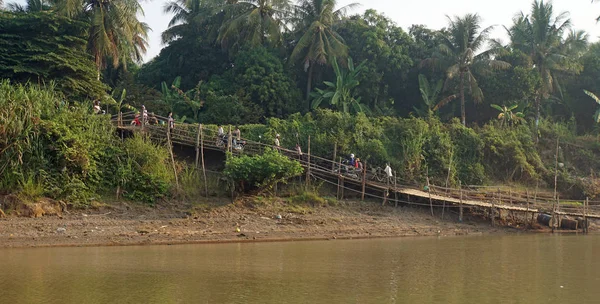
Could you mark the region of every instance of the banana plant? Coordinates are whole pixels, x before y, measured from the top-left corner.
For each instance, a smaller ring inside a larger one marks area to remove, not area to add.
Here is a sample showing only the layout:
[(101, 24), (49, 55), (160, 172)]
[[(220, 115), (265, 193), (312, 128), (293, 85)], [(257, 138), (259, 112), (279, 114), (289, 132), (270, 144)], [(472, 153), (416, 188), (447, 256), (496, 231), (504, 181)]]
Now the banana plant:
[(199, 113), (204, 104), (204, 102), (200, 96), (202, 81), (200, 81), (194, 89), (187, 92), (183, 92), (182, 90), (177, 87), (172, 87), (184, 100), (184, 101), (189, 107), (192, 110), (194, 122), (198, 122)]
[(525, 116), (523, 112), (512, 112), (518, 108), (518, 104), (510, 106), (501, 106), (494, 104), (490, 106), (500, 112), (496, 118), (501, 121), (501, 126), (508, 125), (512, 125), (510, 126), (516, 125), (525, 121)]
[[(600, 105), (600, 100), (598, 97), (598, 96), (591, 92), (586, 90), (584, 90), (584, 93), (592, 98), (596, 103)], [(600, 123), (600, 108), (597, 108), (597, 109), (594, 115), (593, 114), (593, 118), (596, 123)]]
[(116, 98), (115, 100), (115, 94), (117, 94), (117, 92), (115, 89), (112, 93), (111, 96), (106, 99), (107, 103), (115, 108), (116, 112), (117, 113), (122, 112), (124, 109), (132, 111), (136, 110), (135, 107), (134, 107), (127, 103), (125, 103), (126, 95), (127, 94), (126, 89), (123, 89), (119, 95), (118, 101)]
[(337, 63), (336, 59), (333, 60), (333, 66), (336, 77), (335, 83), (327, 81), (322, 82), (326, 85), (326, 89), (320, 89), (316, 88), (311, 94), (313, 98), (312, 107), (314, 109), (318, 108), (323, 101), (328, 101), (331, 106), (337, 110), (345, 113), (349, 113), (351, 108), (357, 113), (362, 112), (370, 113), (368, 107), (361, 103), (361, 98), (355, 95), (354, 90), (359, 84), (358, 76), (359, 76), (365, 65), (366, 61), (363, 61), (362, 63), (355, 67), (352, 58), (348, 58), (348, 69), (341, 69)]
[(425, 117), (430, 116), (441, 108), (458, 97), (458, 95), (456, 94), (451, 95), (439, 100), (440, 94), (443, 89), (443, 81), (439, 80), (434, 86), (430, 83), (424, 75), (419, 74), (418, 78), (419, 82), (419, 88), (421, 95), (422, 100), (424, 104), (421, 108), (413, 107), (416, 113), (421, 117)]
[(177, 76), (169, 87), (166, 82), (163, 81), (161, 84), (161, 89), (162, 97), (160, 101), (166, 107), (169, 112), (176, 113), (176, 109), (180, 104), (184, 103), (181, 97), (177, 92), (180, 86), (181, 81), (181, 77)]

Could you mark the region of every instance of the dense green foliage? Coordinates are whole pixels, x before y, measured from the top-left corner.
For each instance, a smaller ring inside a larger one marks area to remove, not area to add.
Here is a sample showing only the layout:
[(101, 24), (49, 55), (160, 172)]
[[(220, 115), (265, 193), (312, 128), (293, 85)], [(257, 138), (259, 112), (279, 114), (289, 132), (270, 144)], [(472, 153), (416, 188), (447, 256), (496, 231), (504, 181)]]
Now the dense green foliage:
[[(245, 138), (271, 143), (278, 132), (285, 147), (306, 146), (310, 134), (313, 154), (330, 158), (337, 143), (339, 157), (354, 152), (374, 167), (389, 163), (406, 182), (421, 183), (428, 177), (438, 184), (509, 182), (553, 184), (555, 140), (561, 140), (559, 179), (564, 191), (589, 192), (584, 178), (600, 168), (595, 156), (599, 152), (595, 135), (600, 131), (597, 98), (600, 92), (600, 43), (588, 44), (586, 33), (573, 29), (567, 13), (555, 12), (551, 2), (534, 0), (529, 11), (518, 14), (511, 24), (504, 25), (510, 39), (506, 45), (490, 38), (490, 29), (476, 13), (448, 17), (448, 27), (438, 30), (415, 24), (406, 31), (382, 14), (372, 10), (349, 16), (354, 5), (339, 7), (336, 0), (262, 0), (240, 1), (218, 0), (174, 0), (165, 5), (165, 12), (173, 15), (168, 29), (161, 34), (166, 47), (145, 65), (138, 65), (146, 46), (147, 26), (136, 18), (141, 8), (137, 0), (102, 1), (28, 1), (26, 6), (10, 5), (11, 12), (0, 10), (0, 77), (11, 81), (2, 83), (3, 95), (12, 97), (2, 102), (0, 173), (2, 190), (41, 186), (46, 195), (83, 203), (104, 192), (119, 189), (129, 199), (151, 201), (168, 194), (172, 184), (172, 172), (165, 167), (167, 156), (164, 149), (139, 138), (117, 141), (105, 117), (88, 115), (86, 100), (102, 100), (102, 108), (115, 115), (119, 110), (146, 106), (150, 112), (165, 116), (172, 111), (177, 122), (240, 125)], [(272, 185), (274, 177), (256, 168), (258, 174), (245, 182), (245, 189)], [(26, 83), (47, 84), (46, 89), (15, 85)], [(236, 181), (249, 178), (242, 170)], [(262, 164), (258, 159), (247, 160), (258, 166)], [(277, 179), (285, 178), (287, 173), (278, 172)], [(278, 156), (268, 153), (263, 158)]]
[(126, 196), (136, 200), (151, 201), (166, 194), (172, 178), (166, 168), (168, 158), (165, 150), (139, 138), (128, 139), (121, 143), (107, 116), (91, 114), (90, 107), (86, 104), (70, 105), (57, 93), (50, 88), (40, 89), (32, 85), (13, 85), (8, 81), (1, 81), (0, 87), (0, 156), (0, 192), (11, 192), (32, 184), (40, 185), (44, 195), (58, 199), (64, 199), (75, 205), (85, 205), (106, 191), (113, 192), (118, 186)]
[(268, 149), (261, 155), (257, 155), (253, 156), (243, 155), (239, 157), (228, 157), (224, 172), (225, 176), (232, 180), (241, 191), (245, 191), (269, 189), (279, 182), (284, 182), (293, 177), (300, 175), (304, 171), (299, 162), (288, 158), (273, 150)]
[(85, 52), (86, 46), (85, 35), (86, 27), (85, 23), (43, 12), (39, 13), (21, 14), (0, 11), (0, 78), (8, 78), (15, 82), (21, 82), (48, 83), (54, 80), (58, 89), (68, 96), (78, 97), (99, 98), (104, 94), (104, 85), (97, 78), (96, 71), (93, 66), (92, 58)]

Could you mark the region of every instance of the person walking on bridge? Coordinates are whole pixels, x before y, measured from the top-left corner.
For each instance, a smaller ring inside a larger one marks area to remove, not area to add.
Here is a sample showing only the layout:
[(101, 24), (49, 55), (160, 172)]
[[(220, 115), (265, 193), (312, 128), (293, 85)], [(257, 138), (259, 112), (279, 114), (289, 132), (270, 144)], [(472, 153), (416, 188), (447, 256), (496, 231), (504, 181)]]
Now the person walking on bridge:
[(168, 123), (169, 133), (170, 131), (171, 133), (174, 128), (174, 123), (173, 114), (171, 111), (168, 115)]
[(280, 144), (280, 135), (278, 134), (277, 133), (274, 141), (275, 145), (275, 149), (280, 152), (281, 151)]

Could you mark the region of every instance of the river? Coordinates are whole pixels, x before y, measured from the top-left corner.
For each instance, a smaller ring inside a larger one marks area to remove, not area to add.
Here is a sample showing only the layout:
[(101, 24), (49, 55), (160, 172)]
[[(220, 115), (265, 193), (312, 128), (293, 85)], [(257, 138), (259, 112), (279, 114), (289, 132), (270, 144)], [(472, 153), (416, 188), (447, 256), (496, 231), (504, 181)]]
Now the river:
[(0, 249), (0, 303), (596, 303), (600, 301), (600, 258), (594, 254), (600, 252), (600, 235), (506, 235), (435, 238), (411, 238), (262, 243), (119, 247), (59, 248)]

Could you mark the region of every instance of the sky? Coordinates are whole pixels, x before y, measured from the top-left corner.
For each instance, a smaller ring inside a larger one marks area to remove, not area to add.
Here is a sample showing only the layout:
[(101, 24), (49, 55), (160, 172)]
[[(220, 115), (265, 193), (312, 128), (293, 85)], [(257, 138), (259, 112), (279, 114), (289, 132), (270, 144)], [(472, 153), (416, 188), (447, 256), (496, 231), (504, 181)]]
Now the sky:
[[(469, 13), (477, 13), (483, 18), (483, 26), (497, 25), (491, 37), (503, 39), (506, 43), (508, 39), (502, 26), (509, 26), (512, 22), (512, 18), (521, 11), (529, 13), (532, 0), (504, 0), (500, 1), (484, 0), (338, 0), (340, 6), (358, 2), (361, 6), (351, 13), (361, 13), (368, 9), (374, 9), (390, 18), (407, 31), (412, 24), (422, 24), (432, 29), (439, 29), (447, 25), (446, 15), (453, 16), (459, 16)], [(595, 21), (600, 14), (600, 2), (591, 4), (591, 0), (553, 0), (555, 13), (566, 11), (570, 12), (570, 17), (575, 29), (582, 29), (589, 33), (590, 41), (598, 41), (600, 34), (600, 24)], [(153, 29), (149, 36), (149, 48), (144, 60), (147, 61), (158, 55), (163, 46), (160, 37), (161, 33), (166, 29), (171, 16), (163, 14), (163, 8), (167, 0), (147, 0), (142, 2), (145, 14), (142, 19)], [(4, 2), (17, 2), (24, 3), (24, 0), (8, 0)]]
[[(506, 0), (500, 1), (480, 0), (338, 0), (340, 6), (357, 2), (361, 5), (351, 13), (361, 13), (368, 9), (374, 9), (390, 18), (405, 30), (414, 24), (422, 24), (432, 29), (439, 29), (447, 25), (446, 15), (453, 16), (459, 16), (469, 13), (478, 13), (482, 18), (484, 27), (496, 25), (492, 37), (508, 41), (503, 25), (508, 27), (512, 22), (512, 18), (521, 11), (529, 13), (532, 1), (528, 0)], [(589, 33), (590, 41), (598, 41), (600, 34), (600, 23), (596, 24), (596, 19), (600, 14), (600, 3), (591, 3), (591, 0), (553, 0), (555, 13), (566, 11), (570, 12), (570, 17), (575, 29), (582, 29)], [(163, 14), (162, 9), (167, 0), (150, 0), (143, 3), (145, 15), (144, 20), (152, 29), (149, 39), (150, 46), (145, 57), (146, 62), (156, 56), (163, 46), (160, 41), (160, 35), (167, 27), (170, 16)]]

